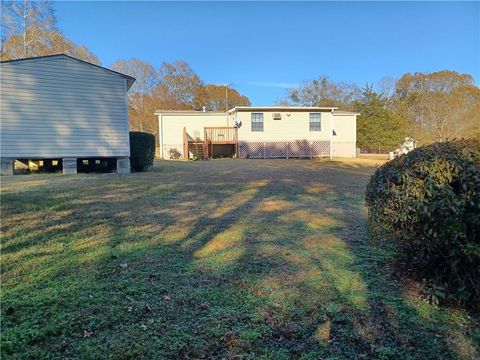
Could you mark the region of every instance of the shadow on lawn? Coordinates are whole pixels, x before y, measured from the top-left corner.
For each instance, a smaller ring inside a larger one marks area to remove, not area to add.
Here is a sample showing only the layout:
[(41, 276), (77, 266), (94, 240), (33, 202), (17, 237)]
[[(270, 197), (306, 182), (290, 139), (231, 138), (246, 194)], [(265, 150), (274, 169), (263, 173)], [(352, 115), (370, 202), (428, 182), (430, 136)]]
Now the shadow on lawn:
[[(402, 287), (388, 275), (389, 255), (366, 244), (363, 190), (371, 169), (355, 165), (280, 160), (163, 164), (159, 173), (139, 174), (97, 182), (59, 192), (49, 189), (38, 196), (31, 191), (3, 195), (2, 218), (9, 218), (5, 225), (2, 308), (5, 315), (2, 352), (42, 357), (49, 353), (61, 353), (67, 357), (91, 356), (121, 358), (137, 357), (196, 358), (317, 358), (327, 357), (350, 358), (457, 358), (479, 356), (473, 339), (460, 333), (448, 333), (448, 318), (435, 316), (436, 310), (426, 305), (424, 311), (402, 295)], [(36, 206), (27, 204), (33, 195), (38, 197)]]

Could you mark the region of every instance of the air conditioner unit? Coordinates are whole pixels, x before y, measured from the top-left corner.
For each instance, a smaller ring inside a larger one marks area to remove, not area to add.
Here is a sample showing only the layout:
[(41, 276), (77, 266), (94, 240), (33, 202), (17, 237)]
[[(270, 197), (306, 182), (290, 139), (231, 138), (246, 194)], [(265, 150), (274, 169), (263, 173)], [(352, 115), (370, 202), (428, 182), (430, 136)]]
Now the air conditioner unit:
[(281, 120), (281, 113), (274, 113), (272, 114), (273, 120)]

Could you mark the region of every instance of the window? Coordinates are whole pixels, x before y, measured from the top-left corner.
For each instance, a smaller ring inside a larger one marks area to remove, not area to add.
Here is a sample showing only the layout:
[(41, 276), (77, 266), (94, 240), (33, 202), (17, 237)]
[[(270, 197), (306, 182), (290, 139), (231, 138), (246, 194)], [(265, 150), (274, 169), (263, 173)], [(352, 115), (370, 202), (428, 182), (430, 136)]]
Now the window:
[(321, 131), (321, 114), (319, 113), (310, 113), (309, 120), (309, 130), (312, 131)]
[(254, 131), (264, 131), (264, 124), (263, 113), (252, 113), (251, 116), (251, 130)]

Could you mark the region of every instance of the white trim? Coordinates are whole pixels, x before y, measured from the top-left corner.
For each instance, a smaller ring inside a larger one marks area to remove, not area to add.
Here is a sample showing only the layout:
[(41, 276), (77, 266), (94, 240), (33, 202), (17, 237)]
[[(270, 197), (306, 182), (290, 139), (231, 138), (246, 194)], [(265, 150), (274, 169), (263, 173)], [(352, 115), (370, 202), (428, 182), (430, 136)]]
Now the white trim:
[(164, 159), (164, 143), (163, 138), (164, 134), (163, 127), (163, 118), (161, 114), (158, 115), (160, 125), (159, 128), (160, 134), (161, 134), (159, 138), (160, 138), (160, 158), (163, 159)]
[(356, 146), (357, 130), (357, 115), (355, 115), (354, 126), (355, 131), (354, 132), (353, 150), (353, 157), (356, 158)]
[(336, 107), (311, 107), (289, 106), (239, 106), (231, 109), (226, 112), (231, 113), (237, 111), (249, 111), (253, 112), (258, 111), (277, 111), (281, 110), (290, 111), (309, 111), (307, 112), (316, 111), (334, 111), (339, 109)]
[(129, 80), (125, 79), (124, 86), (125, 111), (126, 111), (125, 117), (126, 131), (126, 141), (128, 149), (128, 156), (130, 159), (131, 153), (130, 147), (129, 122), (129, 110), (128, 91), (128, 81)]
[(62, 53), (47, 55), (30, 57), (17, 59), (8, 60), (0, 61), (0, 64), (21, 64), (26, 62), (30, 62), (40, 60), (56, 58), (61, 59), (72, 60), (94, 67), (98, 68), (102, 70), (111, 74), (115, 74), (127, 79), (127, 90), (132, 86), (136, 79), (129, 75), (110, 69), (100, 65), (95, 64), (85, 60), (77, 58), (73, 56)]
[(330, 119), (330, 127), (329, 131), (330, 145), (330, 159), (334, 158), (333, 157), (333, 111), (332, 111)]
[(336, 110), (332, 113), (336, 116), (344, 116), (357, 115), (361, 115), (360, 113), (354, 112), (344, 111)]
[(227, 114), (224, 112), (210, 112), (206, 111), (206, 112), (201, 111), (185, 110), (156, 110), (153, 115), (163, 115), (161, 114), (167, 115), (171, 114), (172, 115), (178, 115), (199, 116), (206, 116), (204, 115), (213, 116), (224, 116)]

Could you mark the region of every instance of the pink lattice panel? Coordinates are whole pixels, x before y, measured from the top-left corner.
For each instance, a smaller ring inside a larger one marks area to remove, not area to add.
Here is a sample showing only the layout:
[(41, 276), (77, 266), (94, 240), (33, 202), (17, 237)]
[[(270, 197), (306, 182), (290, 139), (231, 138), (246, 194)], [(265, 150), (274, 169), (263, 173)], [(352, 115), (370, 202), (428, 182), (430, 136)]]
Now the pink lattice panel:
[(298, 141), (293, 141), (289, 142), (288, 147), (288, 157), (299, 158), (309, 157), (311, 156), (310, 151), (311, 153), (310, 143), (309, 141), (303, 140), (296, 140)]
[(240, 142), (239, 145), (239, 157), (242, 158), (264, 158), (264, 143), (262, 142)]
[(315, 141), (311, 142), (306, 140), (297, 140), (297, 141), (257, 142), (239, 142), (239, 158), (298, 158), (315, 157), (330, 156), (330, 141)]
[(328, 141), (313, 141), (312, 144), (312, 155), (313, 157), (317, 157), (330, 156), (330, 142)]
[(265, 145), (265, 154), (266, 158), (284, 158), (288, 157), (288, 142), (266, 142)]

